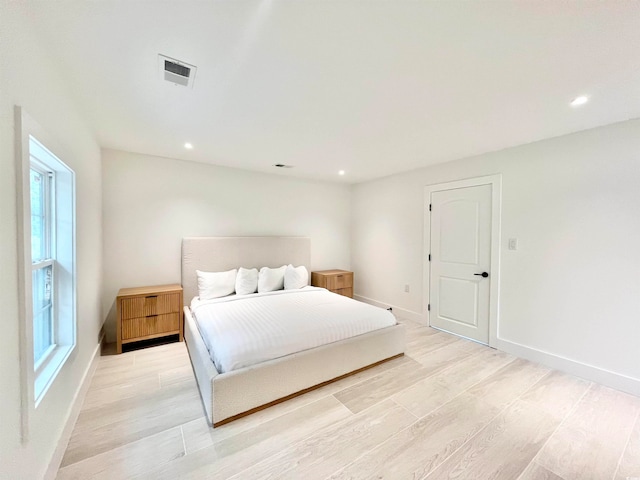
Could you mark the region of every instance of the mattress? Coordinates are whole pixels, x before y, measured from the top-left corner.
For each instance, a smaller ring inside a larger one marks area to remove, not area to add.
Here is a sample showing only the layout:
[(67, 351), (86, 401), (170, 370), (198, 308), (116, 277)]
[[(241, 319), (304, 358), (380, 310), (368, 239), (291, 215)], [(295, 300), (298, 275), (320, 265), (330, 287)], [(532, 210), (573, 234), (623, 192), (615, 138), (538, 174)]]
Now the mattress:
[(298, 290), (285, 290), (247, 295), (236, 295), (210, 300), (200, 301), (196, 296), (191, 304), (192, 313), (211, 358), (219, 373), (229, 372), (238, 369), (395, 325), (397, 320), (390, 312), (316, 287), (306, 287)]

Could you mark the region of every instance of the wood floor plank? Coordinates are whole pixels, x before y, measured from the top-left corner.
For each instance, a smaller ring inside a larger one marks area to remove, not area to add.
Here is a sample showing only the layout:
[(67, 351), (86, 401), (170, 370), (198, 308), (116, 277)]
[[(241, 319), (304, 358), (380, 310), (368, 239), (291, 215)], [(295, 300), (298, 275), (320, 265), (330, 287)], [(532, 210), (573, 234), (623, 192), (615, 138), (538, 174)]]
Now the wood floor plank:
[(468, 357), (470, 353), (464, 353), (457, 349), (448, 349), (444, 347), (433, 352), (431, 359), (427, 366), (413, 360), (392, 370), (388, 370), (366, 381), (337, 392), (334, 396), (355, 414), (376, 403), (381, 401), (410, 386), (431, 374), (446, 367), (454, 359), (462, 357)]
[(454, 478), (458, 480), (471, 479), (513, 480), (518, 477), (525, 469), (551, 435), (560, 422), (559, 418), (548, 413), (543, 409), (531, 403), (517, 400), (494, 420), (434, 470), (424, 478), (431, 480), (448, 479)]
[(151, 392), (147, 395), (140, 395), (107, 404), (104, 407), (81, 411), (62, 462), (62, 467), (92, 456), (160, 432), (193, 420), (203, 415), (203, 410), (199, 394), (194, 384), (189, 389), (180, 384)]
[(97, 480), (124, 479), (146, 472), (151, 468), (165, 465), (177, 458), (181, 457), (185, 454), (180, 426), (142, 439), (91, 457), (58, 470), (57, 480), (83, 480), (88, 479)]
[(512, 400), (527, 390), (549, 372), (549, 369), (538, 364), (533, 363), (523, 359), (517, 359), (490, 376), (476, 384), (467, 391), (470, 393), (476, 395), (493, 404), (501, 408), (505, 408)]
[(408, 329), (406, 330), (421, 329), (427, 329), (431, 330), (435, 332), (436, 330), (427, 326), (426, 326), (421, 323), (411, 320), (403, 318), (398, 318), (397, 316), (397, 322), (403, 324)]
[(473, 353), (478, 353), (482, 351), (491, 350), (497, 351), (496, 350), (484, 344), (479, 343), (465, 338), (459, 338), (458, 345), (461, 350)]
[(164, 479), (204, 479), (211, 480), (226, 479), (279, 452), (323, 428), (353, 415), (341, 403), (331, 396), (327, 396), (311, 404), (306, 405), (282, 416), (258, 425), (237, 435), (229, 437), (176, 460), (165, 467), (150, 470), (136, 478), (159, 480)]
[(154, 411), (167, 411), (171, 408), (190, 403), (197, 404), (193, 399), (200, 399), (195, 385), (190, 388), (186, 388), (182, 385), (173, 385), (166, 388), (133, 397), (127, 398), (101, 406), (81, 411), (75, 428), (80, 431), (87, 430), (92, 430), (115, 423), (136, 421), (134, 417)]
[[(99, 360), (99, 362), (96, 369), (96, 373), (107, 370), (112, 369), (117, 370), (121, 370), (127, 367), (131, 367), (134, 365), (135, 359), (134, 353), (131, 352), (118, 355), (114, 353), (112, 354), (108, 354), (103, 353)], [(115, 353), (115, 344), (110, 344), (114, 346), (114, 351)]]
[(326, 477), (366, 451), (375, 447), (416, 421), (416, 417), (391, 400), (387, 400), (345, 420), (330, 426), (276, 455), (232, 477), (237, 480), (250, 478), (255, 480), (262, 479), (321, 479)]
[(417, 360), (427, 356), (431, 352), (450, 344), (458, 342), (461, 340), (454, 336), (441, 332), (436, 332), (436, 333), (425, 337), (422, 342), (417, 343), (412, 346), (408, 345), (406, 350), (406, 354)]
[[(133, 352), (134, 356), (134, 365), (137, 367), (151, 367), (155, 365), (160, 366), (173, 365), (181, 359), (188, 359), (188, 351), (184, 342), (176, 342), (170, 344), (149, 348), (137, 350)], [(152, 351), (157, 348), (157, 352)]]
[(575, 405), (585, 393), (590, 386), (591, 382), (563, 373), (556, 371), (551, 371), (542, 378), (523, 394), (522, 400), (534, 403), (544, 409), (549, 413), (564, 419), (569, 412), (573, 409)]
[(417, 328), (407, 330), (406, 338), (406, 342), (407, 346), (412, 347), (420, 346), (429, 337), (438, 333), (437, 330), (427, 327), (415, 327)]
[(517, 480), (564, 480), (554, 473), (541, 466), (533, 460), (528, 466), (522, 474)]
[(626, 480), (630, 478), (640, 479), (640, 416), (638, 416), (619, 465), (615, 480)]
[(513, 356), (485, 347), (479, 354), (463, 358), (452, 364), (452, 366), (439, 373), (418, 382), (392, 397), (393, 400), (402, 405), (418, 417), (422, 417), (433, 411), (452, 399), (459, 394), (496, 371), (515, 360)]
[(411, 357), (427, 369), (427, 373), (431, 374), (449, 367), (455, 362), (459, 361), (487, 348), (463, 339), (457, 339), (456, 341), (443, 345), (436, 349), (430, 351), (426, 354), (422, 354)]
[(83, 412), (89, 410), (106, 406), (107, 404), (142, 395), (147, 395), (160, 389), (160, 383), (157, 376), (152, 375), (147, 378), (141, 379), (137, 381), (123, 381), (109, 388), (89, 389), (86, 395), (82, 408)]
[(189, 364), (165, 370), (159, 373), (159, 381), (161, 389), (171, 385), (190, 383), (196, 382), (192, 367)]
[(618, 391), (594, 384), (535, 459), (540, 465), (557, 474), (566, 480), (613, 478), (619, 461), (627, 442), (640, 408), (640, 399)]
[(370, 480), (386, 479), (391, 480), (418, 479), (430, 472), (499, 414), (500, 409), (475, 396), (463, 393), (434, 412), (413, 424), (341, 470), (333, 474), (332, 479)]
[(156, 378), (162, 371), (172, 368), (177, 362), (184, 363), (189, 360), (185, 357), (181, 357), (171, 362), (164, 361), (152, 363), (148, 362), (144, 365), (139, 365), (129, 366), (121, 370), (115, 368), (115, 365), (112, 369), (97, 371), (92, 381), (91, 388), (94, 389), (108, 388), (119, 385), (121, 382), (126, 381), (133, 383), (145, 380), (152, 376)]

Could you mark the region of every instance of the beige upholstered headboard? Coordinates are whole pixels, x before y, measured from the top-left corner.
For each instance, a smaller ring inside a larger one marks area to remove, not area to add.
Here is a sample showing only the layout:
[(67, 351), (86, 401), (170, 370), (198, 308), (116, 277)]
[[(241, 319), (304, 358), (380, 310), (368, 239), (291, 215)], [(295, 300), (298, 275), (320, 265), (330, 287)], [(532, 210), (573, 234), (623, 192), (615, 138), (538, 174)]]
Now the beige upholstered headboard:
[(250, 268), (277, 267), (287, 264), (300, 265), (310, 268), (310, 238), (306, 237), (187, 237), (182, 240), (182, 284), (184, 291), (184, 305), (189, 305), (193, 297), (197, 296), (198, 292), (197, 285), (196, 270), (213, 272), (224, 271), (240, 267)]

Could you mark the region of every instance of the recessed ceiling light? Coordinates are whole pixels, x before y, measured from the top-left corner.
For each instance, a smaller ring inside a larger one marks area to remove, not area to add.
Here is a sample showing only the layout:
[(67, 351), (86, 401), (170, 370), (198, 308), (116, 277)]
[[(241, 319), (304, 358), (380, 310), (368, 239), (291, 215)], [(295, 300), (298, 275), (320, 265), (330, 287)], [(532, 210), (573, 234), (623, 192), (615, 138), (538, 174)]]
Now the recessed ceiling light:
[(187, 142), (187, 143), (184, 144), (184, 147), (187, 149), (193, 149), (193, 145), (192, 144)]
[(586, 104), (589, 100), (590, 99), (586, 96), (578, 96), (569, 104), (573, 107), (575, 107), (580, 106)]
[(345, 175), (345, 171), (343, 170), (341, 170), (337, 173), (342, 176), (343, 175)]

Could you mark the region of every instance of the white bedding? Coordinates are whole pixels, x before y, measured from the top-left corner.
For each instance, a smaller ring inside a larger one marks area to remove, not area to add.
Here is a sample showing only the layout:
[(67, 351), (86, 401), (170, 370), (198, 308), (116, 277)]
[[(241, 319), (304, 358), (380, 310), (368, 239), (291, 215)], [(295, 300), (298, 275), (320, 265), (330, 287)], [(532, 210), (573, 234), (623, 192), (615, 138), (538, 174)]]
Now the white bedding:
[(395, 317), (388, 311), (315, 287), (306, 287), (298, 290), (283, 290), (247, 295), (233, 295), (226, 297), (201, 301), (196, 296), (191, 304), (193, 314), (211, 358), (219, 373), (227, 372), (380, 329), (395, 325)]

